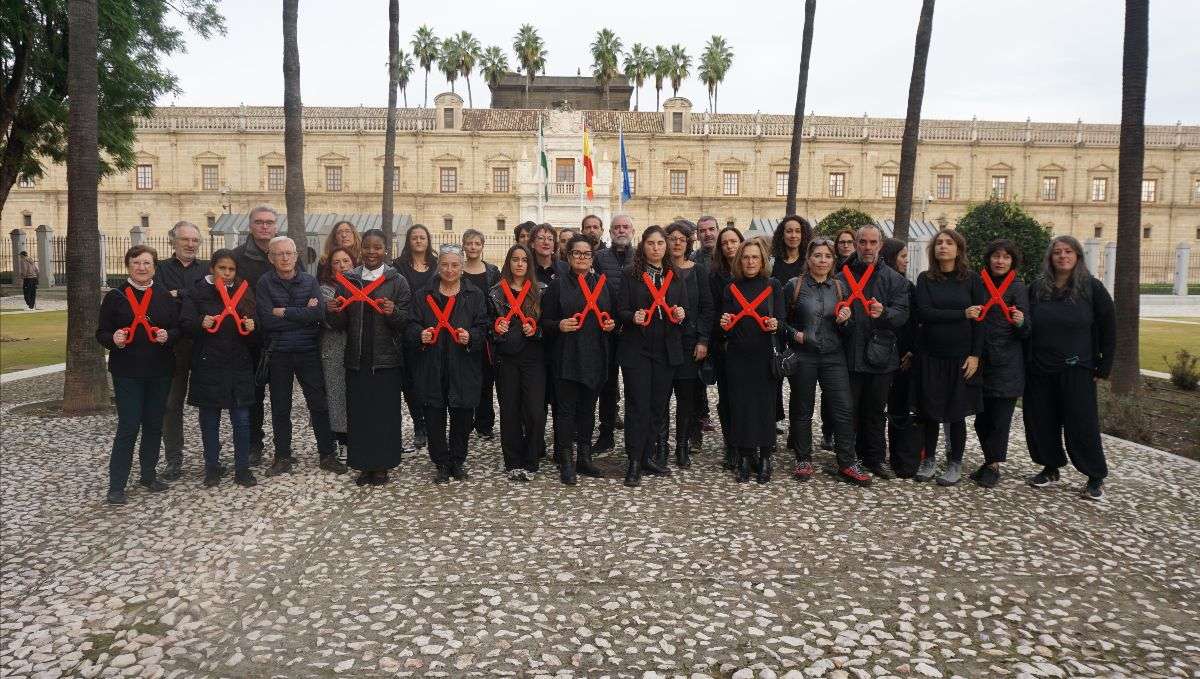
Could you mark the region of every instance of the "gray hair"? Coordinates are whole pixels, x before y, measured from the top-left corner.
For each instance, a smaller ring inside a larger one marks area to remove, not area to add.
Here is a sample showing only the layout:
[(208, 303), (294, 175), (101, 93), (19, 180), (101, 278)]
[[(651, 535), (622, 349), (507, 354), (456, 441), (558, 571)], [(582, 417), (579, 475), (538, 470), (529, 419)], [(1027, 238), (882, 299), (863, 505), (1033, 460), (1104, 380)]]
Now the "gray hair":
[(201, 234), (200, 229), (192, 222), (185, 220), (181, 220), (173, 225), (172, 227), (168, 232), (168, 237), (173, 244), (177, 237), (179, 229), (184, 228), (190, 228), (196, 231), (198, 238)]
[(880, 234), (881, 240), (884, 235), (882, 229), (879, 225), (872, 223), (859, 226), (855, 231), (856, 240), (861, 232), (866, 229), (874, 229)]
[(611, 231), (612, 224), (616, 222), (619, 219), (624, 219), (629, 221), (631, 228), (634, 224), (634, 220), (630, 214), (624, 213), (620, 213), (613, 216), (610, 220), (609, 224), (610, 224), (609, 228)]
[(278, 222), (279, 213), (275, 208), (268, 204), (260, 204), (251, 209), (248, 215), (248, 220), (252, 222), (254, 217), (257, 213), (266, 212), (270, 212)]
[(711, 215), (702, 215), (697, 219), (696, 224), (698, 226), (705, 222), (710, 222), (714, 223), (714, 225), (718, 224), (717, 218)]
[(296, 244), (293, 239), (285, 235), (278, 235), (270, 239), (268, 246), (268, 255), (273, 250), (273, 246), (278, 243), (286, 242), (292, 245), (293, 249), (296, 249)]

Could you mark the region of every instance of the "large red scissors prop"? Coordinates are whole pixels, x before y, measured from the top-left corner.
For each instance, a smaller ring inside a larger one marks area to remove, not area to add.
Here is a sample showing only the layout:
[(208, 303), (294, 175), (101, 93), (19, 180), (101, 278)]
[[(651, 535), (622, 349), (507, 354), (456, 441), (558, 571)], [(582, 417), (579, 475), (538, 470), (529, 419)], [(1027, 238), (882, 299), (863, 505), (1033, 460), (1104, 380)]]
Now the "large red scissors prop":
[(382, 275), (360, 289), (348, 280), (342, 272), (337, 272), (334, 279), (350, 293), (350, 298), (340, 295), (335, 298), (338, 303), (337, 312), (345, 310), (351, 303), (360, 302), (370, 305), (377, 313), (384, 314), (378, 299), (370, 297), (370, 293), (382, 285), (386, 278)]
[(845, 300), (839, 301), (835, 306), (835, 318), (843, 308), (851, 308), (855, 300), (860, 302), (865, 312), (870, 313), (870, 305), (879, 302), (873, 297), (868, 300), (864, 294), (864, 289), (869, 282), (875, 270), (875, 262), (871, 262), (868, 266), (861, 281), (855, 279), (848, 265), (843, 265), (842, 272), (851, 290), (851, 295)]
[(243, 319), (238, 313), (236, 308), (248, 289), (248, 281), (243, 280), (231, 299), (224, 283), (217, 282), (215, 286), (224, 306), (223, 311), (215, 317), (213, 327), (207, 328), (207, 332), (215, 334), (219, 329), (223, 321), (227, 316), (232, 317), (238, 333), (244, 336), (250, 335), (252, 330), (246, 329), (245, 323), (248, 319)]
[(156, 341), (156, 335), (160, 328), (151, 325), (147, 316), (148, 309), (153, 293), (153, 288), (147, 288), (140, 304), (136, 298), (131, 287), (126, 287), (124, 293), (133, 314), (133, 321), (126, 329), (126, 345), (131, 344), (139, 326), (145, 329), (148, 339), (152, 342)]
[(457, 297), (453, 296), (449, 297), (444, 308), (439, 308), (434, 298), (431, 294), (427, 294), (426, 299), (427, 304), (437, 320), (436, 324), (432, 329), (432, 336), (427, 344), (432, 345), (437, 343), (441, 330), (444, 329), (450, 333), (452, 340), (456, 340), (459, 329), (454, 328), (450, 322), (450, 318), (456, 302)]
[(605, 311), (600, 310), (598, 306), (598, 298), (606, 282), (606, 274), (601, 274), (594, 289), (589, 289), (583, 274), (578, 274), (578, 281), (585, 300), (585, 305), (582, 311), (573, 314), (573, 318), (582, 326), (590, 312), (594, 313), (602, 330), (604, 324), (612, 320), (611, 314)]
[(502, 317), (498, 317), (494, 323), (494, 328), (497, 333), (500, 333), (499, 327), (501, 320), (511, 322), (512, 317), (517, 315), (523, 327), (535, 325), (534, 320), (523, 312), (523, 304), (531, 288), (531, 281), (526, 280), (518, 294), (514, 297), (510, 287), (507, 283), (502, 282), (501, 289), (509, 304), (509, 311)]
[(730, 288), (732, 295), (741, 307), (740, 311), (731, 317), (728, 323), (720, 325), (724, 331), (729, 331), (744, 317), (749, 316), (755, 320), (763, 332), (773, 332), (767, 323), (767, 318), (760, 315), (757, 310), (758, 306), (769, 297), (774, 287), (768, 286), (751, 301), (747, 301), (744, 295), (736, 285), (731, 283)]
[(1016, 271), (1011, 269), (1001, 283), (1000, 288), (996, 287), (986, 269), (980, 272), (983, 282), (989, 293), (990, 298), (980, 311), (979, 315), (975, 320), (982, 323), (988, 311), (993, 305), (997, 305), (1009, 323), (1013, 324), (1012, 308), (1004, 301), (1003, 297), (1014, 280)]
[(642, 279), (653, 299), (651, 306), (645, 310), (645, 316), (640, 325), (647, 326), (651, 323), (654, 309), (661, 309), (667, 319), (672, 323), (679, 324), (680, 320), (673, 315), (672, 309), (666, 300), (666, 295), (673, 278), (673, 270), (668, 270), (663, 280), (661, 287), (655, 287), (652, 279), (648, 272), (643, 272)]

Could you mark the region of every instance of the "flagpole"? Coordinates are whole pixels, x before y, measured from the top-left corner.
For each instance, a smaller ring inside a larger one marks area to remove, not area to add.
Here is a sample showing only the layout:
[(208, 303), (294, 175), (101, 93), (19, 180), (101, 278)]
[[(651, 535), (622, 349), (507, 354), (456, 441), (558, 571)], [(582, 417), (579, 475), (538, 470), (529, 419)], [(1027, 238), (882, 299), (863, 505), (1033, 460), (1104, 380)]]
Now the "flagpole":
[(538, 199), (538, 223), (544, 223), (545, 195), (548, 178), (548, 174), (545, 170), (541, 162), (544, 151), (544, 138), (543, 121), (540, 112), (538, 118), (538, 152), (537, 171), (540, 179), (537, 191)]
[[(622, 163), (624, 158), (623, 127), (623, 120), (618, 117), (619, 146), (618, 153), (618, 163)], [(618, 214), (623, 214), (624, 192), (624, 169), (622, 166), (621, 171), (621, 184), (618, 191), (619, 201), (619, 205)]]
[(587, 132), (585, 123), (583, 130), (584, 137), (581, 137), (581, 156), (580, 165), (582, 181), (578, 183), (579, 193), (579, 217), (581, 221), (584, 214), (584, 196), (586, 189), (586, 167), (584, 164), (584, 155), (586, 151), (584, 144)]

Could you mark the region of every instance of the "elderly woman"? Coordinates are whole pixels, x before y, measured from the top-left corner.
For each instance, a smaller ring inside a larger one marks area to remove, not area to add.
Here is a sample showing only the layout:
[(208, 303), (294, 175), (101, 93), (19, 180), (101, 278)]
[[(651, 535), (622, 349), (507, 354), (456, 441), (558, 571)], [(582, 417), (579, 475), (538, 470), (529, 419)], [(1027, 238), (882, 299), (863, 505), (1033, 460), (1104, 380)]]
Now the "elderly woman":
[(168, 294), (156, 294), (153, 284), (157, 255), (153, 248), (138, 244), (127, 251), (124, 258), (128, 273), (126, 282), (108, 292), (102, 300), (96, 337), (97, 341), (109, 351), (108, 367), (112, 376), (118, 419), (110, 457), (107, 503), (117, 505), (126, 504), (125, 490), (132, 464), (133, 448), (141, 432), (139, 451), (140, 484), (151, 492), (165, 491), (170, 487), (155, 476), (160, 450), (163, 420), (175, 362), (170, 346), (178, 337), (176, 304)]
[[(328, 324), (329, 317), (327, 313), (327, 323), (321, 330), (320, 353), (326, 386), (330, 423), (337, 442), (339, 459), (344, 459), (348, 438), (348, 428), (346, 408), (345, 355), (346, 336), (344, 330), (335, 328)], [(327, 312), (331, 309), (330, 303), (338, 294), (337, 273), (345, 275), (355, 268), (356, 262), (351, 252), (347, 248), (337, 247), (326, 256), (326, 266), (320, 269), (319, 281), (322, 302), (327, 305)]]

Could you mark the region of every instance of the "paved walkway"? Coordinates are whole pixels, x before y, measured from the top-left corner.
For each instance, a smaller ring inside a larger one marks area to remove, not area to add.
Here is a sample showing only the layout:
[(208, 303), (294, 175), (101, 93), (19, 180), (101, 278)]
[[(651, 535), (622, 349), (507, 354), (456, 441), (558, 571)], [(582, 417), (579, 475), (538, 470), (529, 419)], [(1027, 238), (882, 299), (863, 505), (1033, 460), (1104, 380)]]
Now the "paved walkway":
[[(522, 486), (501, 477), (496, 443), (472, 441), (470, 481), (435, 488), (426, 456), (412, 454), (385, 488), (357, 488), (348, 477), (318, 472), (302, 406), (296, 409), (299, 472), (244, 490), (226, 481), (216, 490), (200, 487), (197, 430), (189, 429), (187, 476), (162, 495), (133, 491), (126, 508), (102, 505), (113, 416), (49, 420), (11, 412), (14, 404), (59, 396), (61, 374), (4, 385), (0, 463), (0, 636), (0, 676), (432, 676), (985, 677), (1186, 677), (1200, 672), (1200, 468), (1194, 462), (1107, 438), (1112, 473), (1105, 504), (1078, 499), (1081, 476), (1067, 469), (1063, 486), (1035, 491), (1018, 480), (1032, 469), (1016, 422), (1012, 457), (1000, 487), (992, 491), (895, 481), (860, 490), (823, 476), (800, 485), (780, 473), (768, 486), (734, 484), (720, 469), (712, 440), (691, 470), (626, 490), (615, 477), (564, 489), (549, 472)], [(967, 455), (969, 467), (981, 458), (972, 436)], [(618, 459), (603, 461), (616, 474)]]

